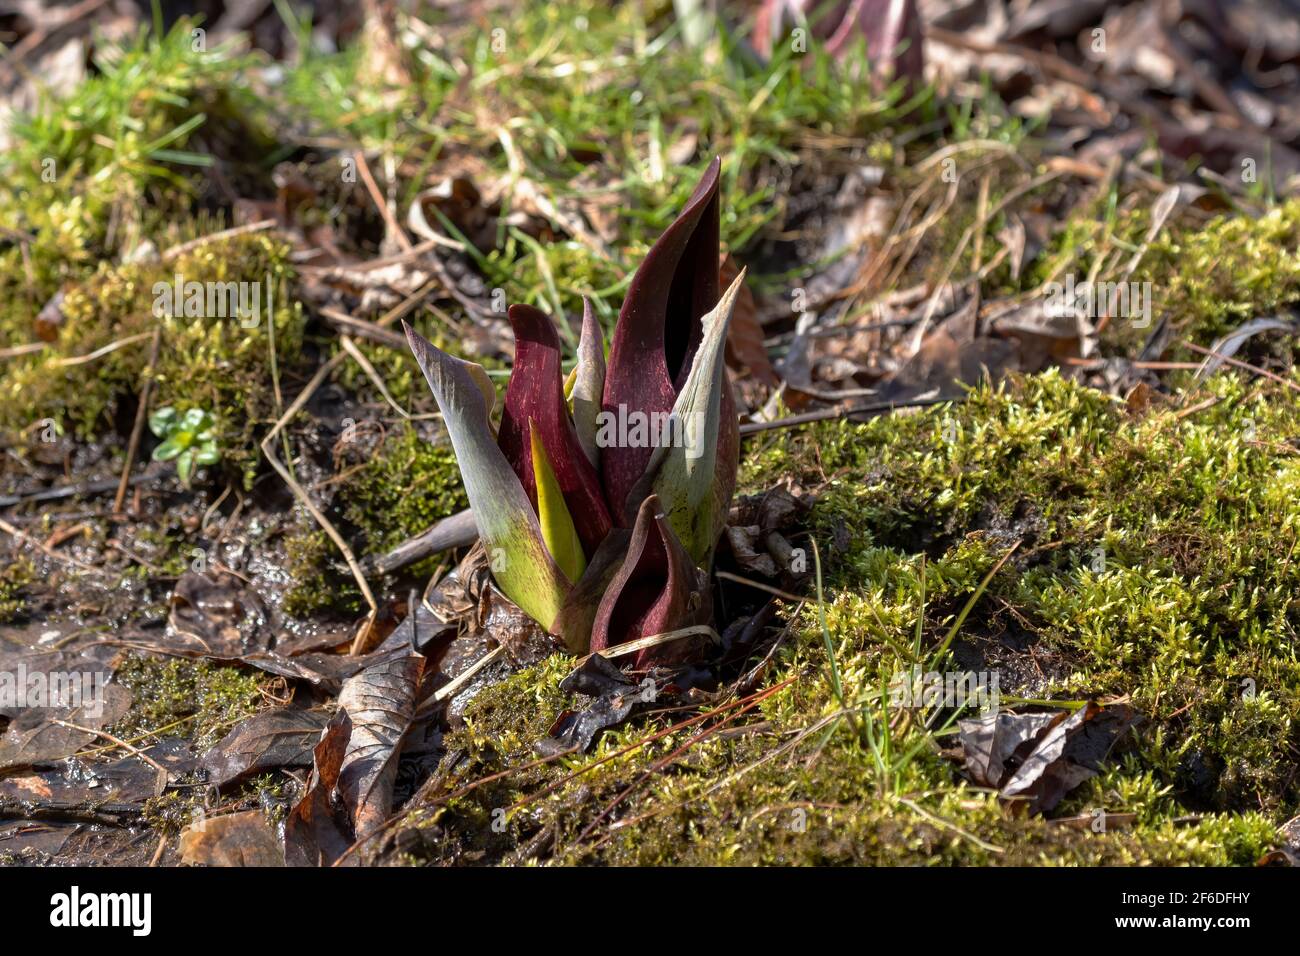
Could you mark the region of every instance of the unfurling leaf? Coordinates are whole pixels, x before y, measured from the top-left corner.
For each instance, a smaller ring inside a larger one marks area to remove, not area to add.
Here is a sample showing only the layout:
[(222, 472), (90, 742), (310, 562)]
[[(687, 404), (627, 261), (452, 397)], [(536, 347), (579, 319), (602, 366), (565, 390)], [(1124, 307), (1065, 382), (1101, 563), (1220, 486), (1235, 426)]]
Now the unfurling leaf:
[(735, 461), (720, 466), (721, 453), (735, 454), (735, 443), (724, 449), (720, 440), (724, 393), (731, 387), (723, 363), (727, 329), (746, 273), (742, 270), (711, 312), (703, 318), (704, 337), (672, 413), (684, 425), (685, 441), (658, 449), (646, 477), (662, 503), (670, 523), (694, 561), (706, 567), (725, 522), (734, 485)]
[[(623, 563), (613, 575), (597, 610), (591, 633), (591, 650), (597, 651), (648, 636), (666, 633), (707, 621), (713, 616), (707, 575), (696, 567), (660, 510), (660, 501), (653, 495), (644, 500), (639, 510)], [(690, 641), (676, 641), (637, 652), (634, 664), (639, 667), (689, 658), (694, 650)]]
[(578, 349), (578, 361), (570, 377), (572, 385), (565, 397), (569, 397), (576, 432), (580, 443), (593, 467), (599, 469), (601, 462), (600, 449), (596, 442), (599, 415), (606, 374), (603, 335), (589, 300), (584, 298), (583, 324)]
[(488, 417), (492, 386), (481, 366), (457, 359), (439, 350), (403, 322), (408, 341), (444, 417), (479, 534), (493, 564), (495, 578), (502, 591), (540, 625), (549, 628), (559, 612), (570, 585), (545, 546), (538, 519), (514, 469), (493, 438)]
[(537, 485), (538, 513), (543, 539), (551, 555), (570, 582), (577, 582), (585, 569), (586, 561), (578, 535), (539, 433), (534, 423), (530, 422), (531, 458)]
[[(613, 334), (601, 408), (608, 414), (666, 415), (671, 409), (703, 335), (699, 320), (717, 303), (720, 211), (719, 192), (720, 159), (713, 160), (680, 215), (656, 241), (632, 279)], [(605, 496), (615, 521), (628, 525), (641, 502), (628, 495), (646, 473), (654, 448), (619, 445), (600, 449)]]
[(515, 362), (508, 385), (498, 444), (520, 481), (531, 503), (537, 505), (537, 486), (531, 454), (530, 422), (534, 424), (550, 457), (555, 476), (586, 554), (592, 554), (613, 526), (598, 476), (579, 442), (564, 399), (560, 343), (550, 318), (538, 309), (515, 304), (508, 313), (515, 336), (516, 347)]

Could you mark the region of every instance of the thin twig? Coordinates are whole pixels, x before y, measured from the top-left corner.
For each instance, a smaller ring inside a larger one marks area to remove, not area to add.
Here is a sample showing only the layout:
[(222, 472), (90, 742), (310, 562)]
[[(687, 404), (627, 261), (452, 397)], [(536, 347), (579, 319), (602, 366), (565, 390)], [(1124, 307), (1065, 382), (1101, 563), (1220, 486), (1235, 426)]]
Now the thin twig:
[(139, 749), (106, 731), (87, 727), (52, 717), (51, 722), (58, 725), (104, 739), (127, 751), (155, 769), (159, 772), (161, 783), (165, 786), (169, 775), (168, 770), (154, 759)]
[(101, 568), (90, 565), (45, 546), (45, 544), (0, 518), (0, 529), (13, 536), (37, 548), (51, 558), (60, 562), (71, 565), (92, 574), (102, 576), (110, 576)]
[(1187, 348), (1199, 354), (1216, 358), (1230, 365), (1256, 374), (1281, 384), (1294, 391), (1300, 392), (1300, 385), (1275, 373), (1257, 366), (1244, 362), (1210, 349), (1204, 348), (1189, 342), (1184, 342)]
[(58, 367), (67, 367), (90, 363), (121, 348), (144, 340), (152, 336), (153, 332), (144, 332), (115, 341), (85, 355), (56, 359), (51, 364)]
[(587, 655), (580, 659), (580, 663), (594, 656), (599, 656), (609, 659), (633, 654), (645, 649), (693, 636), (708, 636), (716, 643), (721, 643), (721, 637), (714, 628), (706, 625), (696, 625), (675, 630), (646, 636), (635, 640), (615, 645)]
[(378, 613), (378, 605), (352, 551), (336, 528), (316, 506), (305, 491), (275, 454), (274, 439), (291, 419), (297, 414), (333, 370), (347, 355), (339, 351), (322, 366), (261, 442), (262, 452), (274, 469), (286, 483), (311, 515), (339, 549), (371, 610), (371, 619)]
[(17, 357), (38, 352), (48, 348), (48, 344), (44, 342), (34, 342), (0, 349), (0, 359), (4, 359)]
[(779, 428), (791, 427), (815, 422), (868, 414), (885, 414), (901, 408), (924, 407), (965, 401), (965, 396), (953, 396), (929, 398), (852, 406), (844, 408), (823, 409), (769, 422), (757, 422), (741, 424), (740, 429), (741, 437)]
[(353, 154), (365, 186), (372, 199), (385, 222), (387, 229), (405, 252), (410, 252), (414, 246), (406, 235), (379, 189), (362, 151), (358, 149)]
[(764, 700), (786, 686), (785, 682), (751, 696), (751, 699), (742, 706), (736, 708), (724, 718), (718, 722), (702, 729), (690, 737), (681, 745), (653, 764), (604, 806), (579, 835), (576, 842), (580, 843), (593, 833), (598, 825), (608, 816), (630, 795), (657, 773), (681, 757), (687, 750), (759, 705)]
[(214, 233), (202, 236), (170, 248), (161, 254), (161, 259), (164, 263), (169, 262), (194, 249), (210, 243), (268, 230), (275, 227), (277, 223), (275, 219), (266, 219), (252, 223), (234, 227)]
[(799, 603), (806, 601), (807, 597), (802, 597), (780, 589), (725, 571), (716, 571), (714, 575), (720, 579), (729, 580), (773, 595), (792, 602)]
[(451, 681), (438, 689), (417, 709), (416, 718), (424, 717), (433, 710), (435, 705), (455, 695), (483, 669), (503, 656), (505, 652), (504, 645), (498, 645)]
[(161, 326), (154, 330), (149, 359), (146, 368), (138, 406), (126, 454), (126, 458), (114, 501), (113, 512), (121, 514), (130, 482), (130, 474), (134, 464), (145, 422), (153, 384), (153, 372), (158, 359), (161, 337)]
[(357, 362), (388, 404), (404, 419), (411, 420), (411, 415), (397, 403), (390, 393), (380, 375), (369, 360), (348, 335), (343, 334), (339, 337), (343, 348)]

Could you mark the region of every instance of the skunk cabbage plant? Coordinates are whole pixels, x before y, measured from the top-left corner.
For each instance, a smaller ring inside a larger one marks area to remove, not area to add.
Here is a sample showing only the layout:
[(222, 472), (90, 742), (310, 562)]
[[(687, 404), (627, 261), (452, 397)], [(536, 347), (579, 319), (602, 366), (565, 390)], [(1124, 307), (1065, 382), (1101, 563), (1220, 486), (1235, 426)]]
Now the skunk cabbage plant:
[(859, 40), (865, 40), (876, 86), (898, 79), (904, 80), (909, 91), (915, 89), (923, 80), (924, 64), (922, 20), (915, 0), (781, 0), (763, 0), (753, 24), (754, 46), (765, 56), (770, 56), (774, 46), (788, 29), (804, 27), (825, 44), (826, 52), (840, 60)]
[[(550, 317), (532, 306), (514, 305), (507, 311), (515, 339), (515, 357), (497, 433), (490, 424), (496, 394), (483, 369), (439, 350), (406, 326), (407, 339), (441, 409), (477, 526), (499, 590), (577, 654), (708, 622), (712, 614), (707, 570), (729, 509), (738, 463), (738, 422), (723, 359), (727, 330), (744, 274), (719, 295), (719, 161), (715, 158), (680, 214), (652, 247), (632, 279), (615, 327), (607, 363), (601, 327), (586, 301), (575, 368), (565, 377), (559, 336)], [(680, 660), (698, 645), (676, 639), (639, 651), (636, 666)]]

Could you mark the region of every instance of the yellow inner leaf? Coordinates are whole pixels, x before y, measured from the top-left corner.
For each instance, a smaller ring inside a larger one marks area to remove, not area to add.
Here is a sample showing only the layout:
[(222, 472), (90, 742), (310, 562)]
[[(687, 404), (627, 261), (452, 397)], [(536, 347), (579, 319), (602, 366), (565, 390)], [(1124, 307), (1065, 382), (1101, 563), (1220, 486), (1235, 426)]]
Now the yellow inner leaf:
[(530, 438), (533, 468), (537, 489), (539, 520), (544, 541), (557, 565), (571, 582), (577, 582), (586, 568), (586, 559), (576, 529), (543, 444), (534, 423), (530, 419)]

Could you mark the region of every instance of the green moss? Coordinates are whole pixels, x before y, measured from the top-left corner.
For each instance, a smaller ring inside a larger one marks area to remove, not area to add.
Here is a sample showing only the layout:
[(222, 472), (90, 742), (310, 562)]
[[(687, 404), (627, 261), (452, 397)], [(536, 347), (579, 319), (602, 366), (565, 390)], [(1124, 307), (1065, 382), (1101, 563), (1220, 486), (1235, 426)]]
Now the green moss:
[[(1256, 217), (1239, 213), (1220, 215), (1205, 223), (1175, 213), (1145, 252), (1130, 281), (1149, 284), (1153, 316), (1166, 316), (1175, 329), (1192, 341), (1205, 345), (1251, 319), (1273, 313), (1300, 299), (1300, 200), (1292, 199)], [(1149, 202), (1114, 209), (1119, 195), (1112, 195), (1107, 206), (1104, 196), (1077, 208), (1053, 237), (1047, 250), (1030, 265), (1023, 289), (1033, 289), (1053, 276), (1059, 281), (1066, 272), (1074, 272), (1077, 282), (1104, 252), (1135, 252), (1145, 241), (1150, 225)], [(1106, 327), (1102, 338), (1108, 349), (1133, 355), (1151, 333), (1150, 326), (1139, 327), (1128, 321), (1113, 321)], [(1199, 361), (1199, 356), (1187, 353), (1182, 357)]]
[[(341, 513), (341, 525), (357, 555), (379, 555), (430, 527), (440, 519), (468, 507), (453, 451), (441, 432), (403, 421), (386, 434), (382, 443), (357, 466), (344, 462), (333, 494)], [(324, 611), (351, 612), (362, 608), (361, 596), (335, 545), (322, 530), (304, 525), (286, 540), (289, 573), (294, 582), (286, 594), (285, 610), (300, 617)], [(416, 564), (406, 572), (413, 580), (432, 572), (434, 558)]]
[(797, 467), (799, 457), (816, 448), (819, 473), (831, 475), (816, 512), (815, 532), (829, 540), (838, 528), (852, 538), (846, 553), (834, 555), (830, 573), (834, 586), (866, 591), (874, 607), (864, 629), (882, 641), (916, 617), (915, 560), (905, 554), (923, 547), (935, 556), (926, 575), (931, 601), (967, 590), (978, 566), (954, 577), (948, 569), (973, 537), (999, 554), (1019, 538), (1025, 557), (995, 578), (992, 591), (1009, 609), (994, 622), (1005, 629), (1012, 610), (1059, 663), (1061, 675), (1045, 685), (1048, 696), (1127, 696), (1157, 723), (1146, 760), (1173, 786), (1181, 763), (1194, 753), (1224, 769), (1214, 788), (1215, 805), (1226, 808), (1261, 807), (1277, 813), (1298, 796), (1288, 753), (1296, 738), (1300, 669), (1294, 647), (1297, 521), (1292, 508), (1300, 469), (1288, 441), (1300, 431), (1300, 410), (1274, 393), (1268, 398), (1234, 375), (1216, 377), (1204, 389), (1220, 403), (1189, 418), (1172, 409), (1132, 421), (1105, 397), (1047, 374), (1002, 391), (980, 390), (960, 408), (860, 425), (824, 425), (796, 447), (772, 448), (749, 465), (750, 483)]
[(146, 824), (153, 829), (169, 836), (176, 836), (188, 827), (194, 821), (201, 818), (205, 796), (202, 788), (181, 790), (171, 790), (159, 796), (148, 799), (144, 802), (143, 818)]
[(112, 732), (124, 740), (152, 733), (182, 720), (183, 724), (168, 731), (167, 735), (187, 737), (200, 750), (212, 745), (236, 723), (254, 713), (262, 699), (261, 689), (266, 679), (265, 675), (236, 666), (176, 658), (163, 659), (131, 655), (116, 669), (115, 680), (131, 691), (133, 698), (130, 712), (113, 726)]
[(1300, 200), (1292, 199), (1257, 218), (1238, 214), (1221, 216), (1202, 226), (1174, 229), (1151, 247), (1134, 279), (1151, 281), (1156, 302), (1178, 327), (1200, 340), (1215, 338), (1248, 320), (1274, 311), (1300, 299)]
[(286, 538), (286, 567), (291, 583), (285, 594), (283, 608), (290, 615), (305, 618), (325, 612), (356, 613), (364, 607), (363, 597), (336, 546), (325, 531), (304, 525)]
[[(16, 432), (45, 417), (72, 428), (82, 437), (97, 435), (109, 427), (120, 404), (138, 394), (149, 360), (148, 334), (157, 329), (161, 335), (152, 402), (154, 407), (202, 408), (214, 414), (223, 460), (249, 483), (259, 456), (255, 443), (275, 416), (271, 347), (273, 333), (276, 364), (281, 373), (297, 364), (301, 353), (304, 318), (300, 305), (288, 299), (288, 246), (267, 236), (256, 235), (203, 244), (167, 266), (155, 264), (102, 265), (92, 278), (68, 291), (62, 307), (65, 320), (51, 349), (8, 361), (0, 376), (0, 428)], [(256, 327), (246, 328), (239, 317), (155, 316), (155, 303), (160, 294), (169, 303), (176, 276), (186, 283), (252, 282), (264, 298), (268, 278), (275, 291), (275, 316), (261, 315)], [(136, 340), (89, 362), (70, 361), (131, 338)]]
[[(1193, 416), (1158, 408), (1137, 419), (1108, 397), (1049, 373), (972, 393), (967, 403), (858, 424), (827, 423), (750, 446), (741, 486), (751, 490), (789, 479), (818, 494), (810, 530), (824, 558), (827, 591), (824, 616), (841, 692), (835, 691), (816, 607), (799, 615), (765, 685), (771, 693), (727, 729), (749, 726), (753, 733), (690, 739), (700, 726), (650, 740), (669, 720), (643, 718), (605, 734), (591, 754), (538, 763), (533, 746), (571, 701), (557, 689), (573, 662), (557, 656), (481, 693), (447, 741), (451, 762), (443, 794), (412, 821), (447, 841), (431, 858), (515, 861), (537, 850), (556, 863), (773, 864), (1250, 865), (1269, 847), (1300, 796), (1293, 771), (1300, 674), (1292, 637), (1297, 613), (1292, 502), (1300, 464), (1284, 438), (1300, 434), (1300, 408), (1229, 374), (1204, 386), (1220, 403)], [(952, 711), (930, 726), (882, 704), (890, 678), (930, 654), (980, 581), (1018, 539), (1019, 553), (999, 571), (957, 635), (960, 654), (993, 653), (1005, 708), (1020, 698), (1063, 700), (1127, 698), (1143, 719), (1108, 757), (1102, 774), (1074, 790), (1048, 819), (1024, 819), (967, 782), (943, 749), (955, 743)], [(1115, 821), (1102, 832), (1054, 818), (1092, 819), (1098, 809)], [(842, 714), (841, 698), (855, 708), (852, 723)], [(1212, 779), (1197, 783), (1195, 768), (1209, 768)], [(1021, 643), (998, 641), (1011, 630)]]
[(16, 619), (24, 609), (25, 603), (23, 598), (24, 590), (35, 578), (35, 567), (30, 560), (22, 556), (16, 556), (0, 572), (0, 623), (8, 623)]
[(0, 242), (0, 346), (31, 341), (31, 317), (62, 285), (87, 278), (102, 258), (114, 258), (171, 221), (187, 218), (200, 184), (200, 169), (212, 163), (202, 150), (221, 138), (227, 156), (258, 162), (269, 152), (268, 140), (251, 120), (253, 100), (237, 77), (250, 60), (229, 48), (197, 51), (192, 44), (191, 23), (182, 21), (161, 39), (144, 31), (122, 43), (101, 39), (96, 42), (95, 70), (64, 99), (45, 98), (31, 115), (18, 117), (13, 130), (15, 142), (0, 158), (0, 223), (31, 238), (24, 248)]
[(382, 447), (357, 471), (350, 475), (341, 494), (346, 520), (361, 533), (365, 553), (379, 553), (424, 530), (440, 519), (465, 508), (468, 503), (461, 483), (454, 453), (444, 437), (435, 442), (408, 423), (403, 422), (387, 435)]
[[(451, 797), (415, 817), (418, 827), (438, 827), (446, 860), (483, 858), (508, 861), (540, 837), (553, 862), (628, 865), (918, 865), (1250, 865), (1273, 843), (1274, 827), (1263, 814), (1213, 815), (1178, 824), (1167, 806), (1104, 833), (1008, 814), (990, 794), (962, 785), (953, 765), (929, 748), (905, 764), (899, 777), (882, 791), (870, 751), (857, 745), (842, 723), (830, 733), (808, 731), (831, 710), (829, 687), (804, 665), (817, 644), (810, 639), (784, 658), (780, 676), (803, 675), (794, 685), (768, 698), (751, 719), (765, 721), (764, 733), (724, 740), (706, 739), (684, 750), (692, 730), (678, 732), (620, 757), (616, 753), (649, 736), (656, 727), (634, 726), (607, 734), (591, 755), (538, 766), (531, 745), (569, 703), (557, 688), (572, 662), (556, 657), (483, 693), (470, 707), (465, 728), (451, 733), (447, 745), (458, 761), (446, 788)], [(1111, 814), (1128, 814), (1139, 808), (1138, 793), (1116, 798), (1114, 781), (1106, 778), (1084, 789), (1079, 813), (1098, 805)], [(602, 825), (595, 818), (613, 803), (614, 814)], [(484, 785), (476, 783), (496, 773), (503, 776)], [(896, 746), (912, 742), (900, 734)]]

